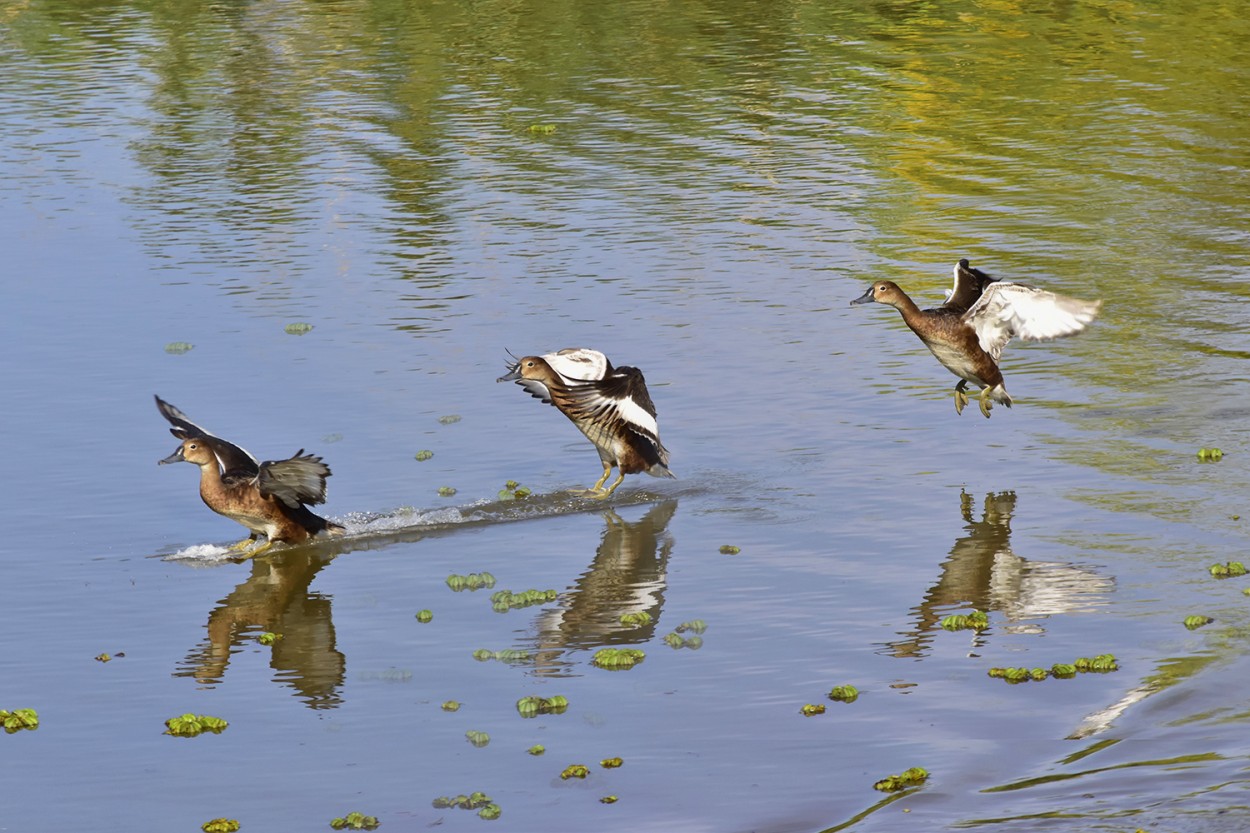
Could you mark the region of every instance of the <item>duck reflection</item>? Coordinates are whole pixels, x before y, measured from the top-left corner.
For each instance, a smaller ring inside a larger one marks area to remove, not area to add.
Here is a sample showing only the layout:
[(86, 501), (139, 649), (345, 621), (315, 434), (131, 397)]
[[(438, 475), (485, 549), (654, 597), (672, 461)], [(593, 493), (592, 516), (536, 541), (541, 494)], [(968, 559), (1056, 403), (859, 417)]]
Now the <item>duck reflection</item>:
[[(967, 607), (1003, 613), (1013, 630), (1042, 630), (1031, 620), (1099, 605), (1114, 588), (1114, 580), (1070, 563), (1030, 561), (1015, 554), (1011, 545), (1011, 522), (1016, 506), (1016, 495), (1012, 490), (985, 495), (980, 520), (974, 520), (973, 496), (961, 491), (960, 505), (967, 535), (957, 538), (941, 568), (941, 575), (913, 612), (915, 625), (904, 640), (888, 643), (888, 651), (898, 657), (922, 657), (943, 616)], [(982, 644), (984, 637), (977, 635), (975, 644)]]
[[(535, 674), (558, 676), (567, 664), (557, 660), (566, 649), (645, 643), (653, 637), (659, 620), (666, 583), (667, 563), (674, 544), (666, 529), (677, 508), (677, 500), (668, 500), (654, 506), (638, 521), (628, 522), (611, 510), (602, 513), (606, 527), (591, 565), (576, 581), (572, 589), (561, 595), (559, 607), (539, 614), (533, 639)], [(621, 615), (641, 612), (650, 614), (651, 622), (637, 627), (622, 625)]]
[(340, 694), (345, 672), (345, 657), (337, 650), (330, 598), (307, 591), (312, 580), (335, 556), (309, 549), (285, 549), (266, 558), (251, 561), (251, 575), (210, 612), (207, 623), (207, 639), (194, 648), (179, 665), (173, 676), (190, 677), (207, 686), (222, 681), (232, 654), (239, 652), (260, 633), (267, 631), (282, 635), (274, 644), (261, 650), (271, 651), (270, 664), (276, 680), (291, 687), (310, 709), (336, 708), (343, 701)]

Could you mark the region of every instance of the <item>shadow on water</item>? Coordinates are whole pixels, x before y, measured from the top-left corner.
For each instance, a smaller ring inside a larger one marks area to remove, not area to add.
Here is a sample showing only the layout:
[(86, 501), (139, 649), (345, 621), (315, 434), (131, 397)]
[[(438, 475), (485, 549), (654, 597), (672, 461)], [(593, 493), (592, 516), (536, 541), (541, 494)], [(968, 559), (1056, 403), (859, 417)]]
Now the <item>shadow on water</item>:
[[(999, 611), (1007, 618), (1009, 630), (1041, 630), (1031, 621), (1066, 612), (1090, 609), (1103, 603), (1116, 586), (1113, 578), (1100, 575), (1091, 569), (1067, 563), (1030, 561), (1014, 553), (1011, 542), (1011, 522), (1016, 509), (1017, 495), (1012, 491), (985, 494), (980, 520), (975, 520), (972, 496), (961, 490), (960, 509), (967, 533), (956, 539), (934, 585), (928, 590), (922, 603), (912, 610), (914, 624), (904, 639), (886, 644), (887, 651), (897, 657), (923, 658), (943, 616), (952, 609), (968, 606), (984, 611)], [(976, 635), (976, 647), (986, 642), (988, 630)]]

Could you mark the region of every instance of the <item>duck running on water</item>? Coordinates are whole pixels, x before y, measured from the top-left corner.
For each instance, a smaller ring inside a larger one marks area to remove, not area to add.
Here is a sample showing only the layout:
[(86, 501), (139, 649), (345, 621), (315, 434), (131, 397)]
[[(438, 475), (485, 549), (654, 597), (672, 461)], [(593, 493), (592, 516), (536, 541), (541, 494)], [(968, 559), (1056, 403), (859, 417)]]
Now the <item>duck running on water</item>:
[(1005, 345), (1013, 338), (1037, 341), (1069, 336), (1081, 332), (1097, 316), (1102, 302), (1076, 299), (1020, 283), (998, 280), (972, 267), (962, 258), (954, 269), (955, 284), (947, 303), (937, 308), (921, 310), (904, 291), (891, 281), (878, 281), (850, 304), (881, 303), (897, 308), (906, 323), (945, 368), (961, 379), (954, 391), (956, 412), (961, 413), (969, 400), (966, 391), (969, 381), (981, 387), (979, 406), (987, 419), (994, 401), (1010, 407), (1013, 401), (1006, 391), (998, 363)]
[[(627, 474), (642, 472), (659, 477), (675, 477), (668, 468), (669, 452), (660, 441), (655, 407), (648, 393), (642, 371), (630, 366), (614, 367), (602, 352), (586, 348), (566, 348), (554, 353), (519, 358), (497, 382), (514, 381), (533, 396), (557, 408), (568, 417), (597, 449), (603, 466), (603, 475), (585, 494), (598, 499), (605, 499), (615, 491)], [(619, 475), (610, 487), (604, 488), (614, 466)]]
[(302, 448), (289, 459), (260, 463), (247, 451), (208, 432), (195, 424), (179, 409), (157, 396), (155, 400), (159, 411), (171, 424), (170, 433), (181, 440), (179, 447), (158, 464), (189, 462), (200, 467), (200, 496), (210, 509), (247, 527), (251, 533), (249, 537), (233, 545), (231, 549), (242, 550), (263, 535), (267, 542), (246, 553), (245, 559), (257, 555), (278, 542), (300, 544), (323, 532), (330, 535), (343, 535), (345, 527), (314, 514), (307, 506), (325, 503), (327, 478), (332, 472), (319, 456), (305, 455)]

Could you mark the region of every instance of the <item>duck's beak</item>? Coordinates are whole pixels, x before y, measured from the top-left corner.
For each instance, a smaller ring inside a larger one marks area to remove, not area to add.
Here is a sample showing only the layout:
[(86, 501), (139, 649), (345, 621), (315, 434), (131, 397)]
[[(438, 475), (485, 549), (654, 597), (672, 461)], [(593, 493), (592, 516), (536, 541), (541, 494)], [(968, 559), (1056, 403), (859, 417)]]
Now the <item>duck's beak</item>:
[(873, 289), (871, 285), (865, 293), (865, 294), (856, 299), (849, 301), (851, 305), (870, 303), (875, 301)]
[(180, 445), (175, 451), (174, 453), (158, 461), (158, 465), (170, 464), (185, 461), (185, 457), (183, 455), (183, 447)]
[(517, 381), (521, 379), (520, 367), (519, 363), (511, 367), (508, 373), (496, 379), (497, 382)]

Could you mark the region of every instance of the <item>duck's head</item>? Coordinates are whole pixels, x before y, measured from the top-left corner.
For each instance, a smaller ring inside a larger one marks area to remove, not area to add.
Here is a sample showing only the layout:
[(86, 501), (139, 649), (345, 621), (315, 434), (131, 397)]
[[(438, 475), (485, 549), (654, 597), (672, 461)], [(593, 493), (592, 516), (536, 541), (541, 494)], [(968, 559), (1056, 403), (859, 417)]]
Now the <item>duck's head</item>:
[(877, 302), (897, 307), (902, 300), (908, 296), (892, 281), (878, 281), (871, 285), (863, 295), (849, 302), (853, 305)]
[(505, 382), (509, 381), (521, 383), (527, 381), (548, 382), (554, 374), (549, 364), (539, 356), (524, 356), (517, 360), (509, 369), (508, 373), (498, 378), (496, 382)]
[(160, 465), (181, 462), (187, 462), (199, 465), (215, 462), (216, 456), (212, 449), (199, 438), (190, 438), (183, 441), (173, 454), (157, 462)]

